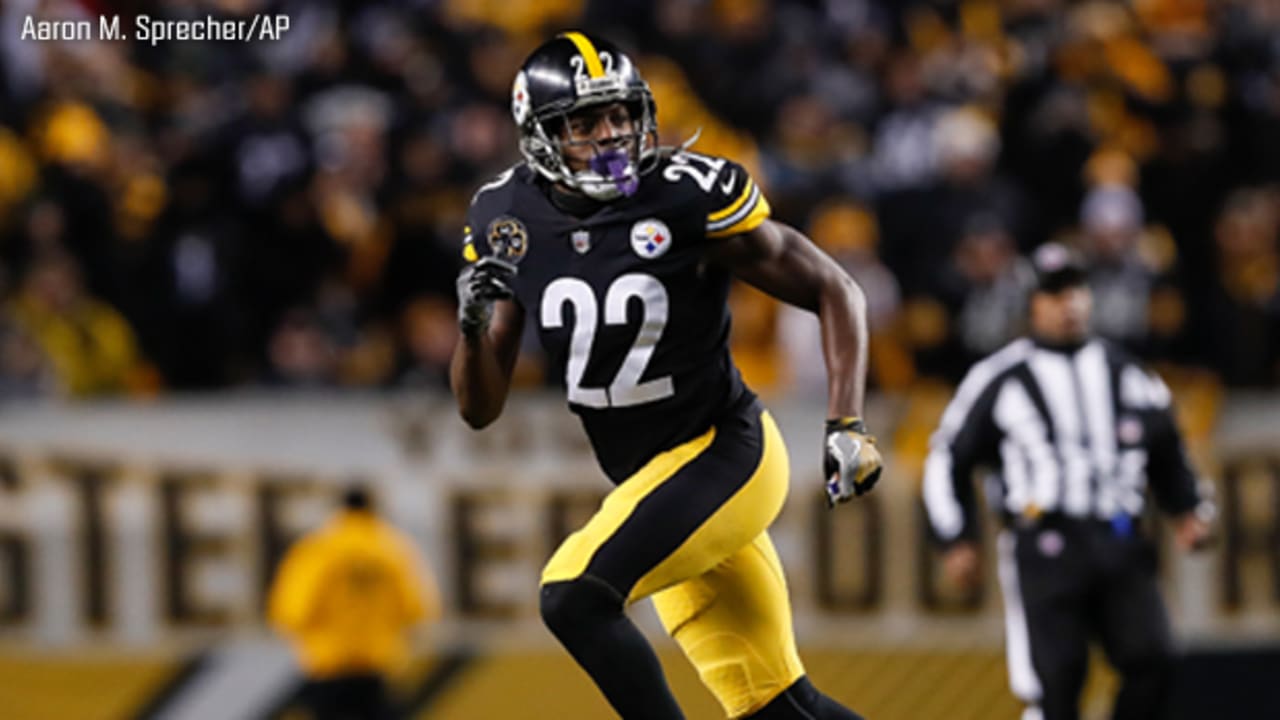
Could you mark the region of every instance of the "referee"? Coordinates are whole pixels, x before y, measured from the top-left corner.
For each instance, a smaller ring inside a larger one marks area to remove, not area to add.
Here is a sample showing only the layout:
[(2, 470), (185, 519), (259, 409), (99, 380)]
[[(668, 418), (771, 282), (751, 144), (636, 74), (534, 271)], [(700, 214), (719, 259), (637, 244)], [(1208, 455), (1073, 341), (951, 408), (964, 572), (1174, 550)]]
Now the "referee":
[(1141, 526), (1147, 488), (1160, 508), (1173, 516), (1176, 541), (1182, 549), (1195, 549), (1208, 539), (1207, 513), (1176, 427), (1167, 386), (1118, 347), (1089, 334), (1092, 299), (1083, 265), (1067, 247), (1052, 243), (1041, 247), (1031, 259), (1037, 281), (1030, 299), (1030, 336), (1017, 340), (972, 366), (942, 417), (925, 466), (924, 499), (933, 531), (944, 544), (944, 571), (954, 583), (970, 586), (978, 577), (976, 504), (972, 473), (980, 466), (991, 470), (986, 497), (1005, 523), (998, 539), (998, 570), (1005, 603), (1007, 659), (1012, 691), (1027, 705), (1022, 720), (1075, 720), (1086, 671), (1088, 640), (1095, 636), (1124, 680), (1112, 716), (1117, 720), (1161, 717), (1172, 656), (1170, 629), (1155, 577), (1154, 547)]

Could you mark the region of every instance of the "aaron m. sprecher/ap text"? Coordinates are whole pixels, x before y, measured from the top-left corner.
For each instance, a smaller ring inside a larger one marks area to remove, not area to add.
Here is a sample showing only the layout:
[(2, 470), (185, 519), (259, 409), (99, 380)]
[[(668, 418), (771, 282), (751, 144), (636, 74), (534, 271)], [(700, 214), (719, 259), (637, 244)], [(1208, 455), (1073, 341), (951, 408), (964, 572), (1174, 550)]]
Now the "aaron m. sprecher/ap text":
[(27, 15), (23, 23), (21, 39), (35, 41), (121, 41), (136, 40), (154, 45), (171, 41), (192, 41), (249, 42), (279, 40), (290, 28), (290, 18), (286, 15), (255, 14), (237, 18), (216, 18), (208, 14), (202, 18), (176, 19), (159, 19), (141, 13), (132, 18), (132, 24), (118, 15), (103, 15), (94, 20), (70, 20), (40, 19)]

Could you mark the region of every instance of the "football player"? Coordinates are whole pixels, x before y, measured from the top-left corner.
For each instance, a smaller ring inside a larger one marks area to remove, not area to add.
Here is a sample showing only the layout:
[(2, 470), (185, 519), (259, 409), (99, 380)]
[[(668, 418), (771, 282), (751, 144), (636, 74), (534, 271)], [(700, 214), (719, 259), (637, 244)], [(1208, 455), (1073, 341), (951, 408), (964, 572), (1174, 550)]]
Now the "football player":
[(540, 608), (546, 625), (591, 677), (615, 710), (626, 719), (682, 719), (652, 648), (623, 611), (629, 604), (651, 596), (662, 621), (731, 718), (859, 718), (811, 686), (796, 650), (783, 572), (767, 531), (783, 504), (789, 481), (788, 455), (775, 422), (742, 380), (728, 352), (730, 320), (726, 299), (734, 275), (787, 302), (818, 313), (830, 385), (823, 462), (831, 505), (869, 491), (881, 473), (881, 458), (862, 418), (867, 339), (864, 295), (852, 279), (800, 232), (772, 220), (765, 196), (743, 167), (729, 160), (658, 145), (654, 99), (630, 58), (606, 41), (569, 31), (542, 45), (525, 61), (513, 84), (512, 108), (524, 161), (481, 187), (471, 201), (463, 253), (468, 263), (457, 280), (462, 338), (452, 360), (451, 383), (463, 418), (475, 429), (488, 425), (502, 413), (525, 319), (534, 323), (552, 368), (564, 379), (570, 409), (579, 416), (603, 470), (616, 485), (593, 517), (559, 547), (542, 572)]

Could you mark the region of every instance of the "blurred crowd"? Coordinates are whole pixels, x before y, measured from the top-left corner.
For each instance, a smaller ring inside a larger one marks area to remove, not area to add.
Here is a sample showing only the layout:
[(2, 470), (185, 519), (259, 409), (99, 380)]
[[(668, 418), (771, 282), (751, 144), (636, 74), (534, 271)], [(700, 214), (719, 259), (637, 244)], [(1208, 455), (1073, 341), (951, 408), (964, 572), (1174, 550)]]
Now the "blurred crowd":
[[(858, 278), (870, 298), (873, 384), (892, 392), (926, 376), (954, 382), (971, 362), (1021, 333), (1029, 278), (1025, 254), (1050, 238), (1071, 242), (1091, 260), (1099, 330), (1154, 363), (1206, 369), (1227, 386), (1278, 386), (1280, 374), (1280, 4), (1269, 0), (1070, 2), (1063, 0), (539, 0), (191, 0), (163, 2), (11, 0), (0, 18), (0, 397), (138, 395), (252, 386), (324, 388), (442, 387), (455, 338), (454, 284), (464, 214), (473, 188), (518, 158), (508, 106), (511, 78), (526, 53), (555, 31), (580, 26), (629, 48), (655, 91), (664, 143), (676, 144), (702, 129), (696, 149), (743, 161), (766, 189), (777, 218), (803, 229)], [(817, 322), (743, 288), (734, 291), (735, 353), (750, 382), (765, 392), (822, 395), (823, 368), (814, 366)], [(251, 43), (40, 42), (20, 39), (25, 17), (83, 19), (143, 12), (162, 18), (286, 13), (291, 27), (280, 40)], [(547, 383), (535, 353), (526, 353), (521, 382)]]

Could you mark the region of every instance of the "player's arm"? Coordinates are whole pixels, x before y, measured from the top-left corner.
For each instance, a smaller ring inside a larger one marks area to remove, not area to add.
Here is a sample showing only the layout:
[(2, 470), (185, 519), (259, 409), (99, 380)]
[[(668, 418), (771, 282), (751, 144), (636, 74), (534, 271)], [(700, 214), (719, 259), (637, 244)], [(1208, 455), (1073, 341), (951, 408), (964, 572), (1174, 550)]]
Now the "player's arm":
[(828, 374), (828, 404), (823, 468), (829, 505), (833, 505), (869, 491), (880, 477), (883, 462), (862, 418), (868, 342), (865, 296), (859, 286), (844, 270), (800, 232), (784, 224), (763, 218), (742, 232), (719, 239), (710, 249), (710, 259), (728, 267), (736, 276), (776, 298), (816, 313), (820, 322), (823, 351)]
[(491, 424), (502, 412), (508, 393), (524, 324), (524, 310), (510, 299), (509, 277), (503, 278), (504, 269), (483, 260), (464, 269), (458, 280), (459, 310), (461, 337), (452, 357), (450, 372), (450, 382), (461, 416), (475, 430)]
[(510, 387), (511, 377), (518, 353), (524, 322), (524, 312), (516, 303), (508, 301), (495, 302), (492, 320), (487, 328), (468, 332), (464, 330), (453, 354), (450, 371), (451, 385), (461, 416), (474, 430), (486, 427), (501, 415)]
[(837, 263), (800, 232), (782, 223), (766, 219), (752, 230), (718, 241), (711, 249), (711, 259), (729, 267), (736, 276), (774, 297), (817, 314), (820, 322), (824, 356), (828, 372), (828, 418), (862, 417), (867, 358), (868, 338), (865, 297), (860, 287)]

